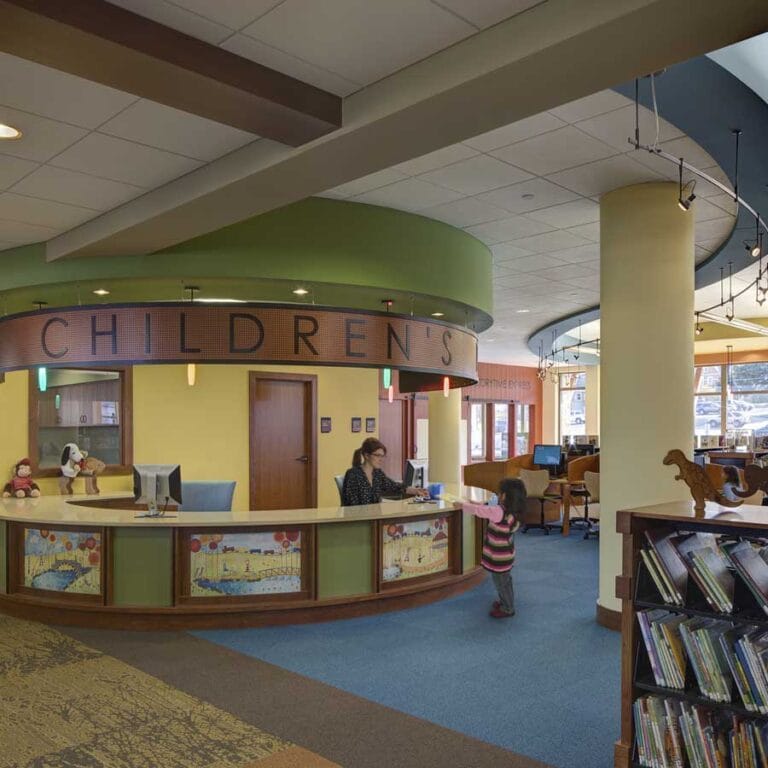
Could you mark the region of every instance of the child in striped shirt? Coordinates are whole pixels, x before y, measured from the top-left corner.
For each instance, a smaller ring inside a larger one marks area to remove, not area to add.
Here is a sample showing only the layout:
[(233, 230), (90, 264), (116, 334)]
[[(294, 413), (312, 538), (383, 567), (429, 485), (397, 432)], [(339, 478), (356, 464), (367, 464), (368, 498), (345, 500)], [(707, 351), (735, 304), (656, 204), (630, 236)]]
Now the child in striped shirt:
[(506, 478), (501, 481), (499, 488), (499, 501), (504, 513), (501, 521), (488, 523), (482, 551), (481, 565), (490, 572), (499, 597), (493, 604), (490, 616), (498, 618), (515, 616), (514, 593), (511, 572), (515, 556), (514, 533), (519, 527), (519, 520), (526, 507), (526, 491), (523, 483), (520, 479)]

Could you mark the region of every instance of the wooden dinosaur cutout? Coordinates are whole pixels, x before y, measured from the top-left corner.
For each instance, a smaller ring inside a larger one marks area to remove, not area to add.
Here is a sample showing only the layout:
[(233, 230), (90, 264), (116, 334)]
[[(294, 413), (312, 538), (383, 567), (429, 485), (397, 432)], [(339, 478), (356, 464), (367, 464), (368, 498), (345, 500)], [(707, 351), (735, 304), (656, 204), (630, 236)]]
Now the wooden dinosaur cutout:
[(713, 485), (704, 468), (688, 460), (682, 451), (678, 449), (671, 449), (662, 461), (664, 465), (677, 465), (680, 471), (675, 480), (683, 480), (689, 487), (692, 496), (695, 502), (694, 509), (697, 516), (703, 516), (705, 509), (705, 501), (709, 500), (727, 507), (737, 507), (742, 505), (743, 501), (732, 501), (725, 498)]
[(761, 490), (768, 495), (768, 468), (763, 468), (756, 464), (750, 464), (744, 468), (744, 479), (747, 490), (741, 491), (734, 488), (734, 494), (741, 498), (746, 498)]

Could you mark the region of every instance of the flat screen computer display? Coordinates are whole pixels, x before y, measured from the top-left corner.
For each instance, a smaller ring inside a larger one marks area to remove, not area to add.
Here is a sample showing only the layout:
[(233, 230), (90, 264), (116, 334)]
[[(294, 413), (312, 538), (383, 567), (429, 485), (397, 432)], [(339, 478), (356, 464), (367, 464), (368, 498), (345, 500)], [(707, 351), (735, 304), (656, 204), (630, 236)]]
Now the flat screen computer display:
[(546, 467), (556, 467), (560, 465), (561, 461), (561, 449), (559, 445), (545, 445), (539, 444), (534, 447), (533, 463), (539, 466)]
[(428, 462), (424, 459), (408, 459), (405, 466), (404, 481), (406, 487), (422, 488), (426, 488), (428, 484)]
[(134, 499), (136, 504), (147, 504), (149, 516), (162, 514), (169, 503), (182, 504), (180, 465), (150, 465), (134, 465)]

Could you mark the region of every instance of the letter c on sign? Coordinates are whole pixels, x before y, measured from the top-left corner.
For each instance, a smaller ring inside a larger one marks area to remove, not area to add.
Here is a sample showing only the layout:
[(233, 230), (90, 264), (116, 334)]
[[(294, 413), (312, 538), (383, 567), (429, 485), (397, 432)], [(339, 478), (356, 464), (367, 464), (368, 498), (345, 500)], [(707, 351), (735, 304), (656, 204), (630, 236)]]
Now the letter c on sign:
[(67, 328), (69, 324), (65, 319), (58, 317), (53, 317), (45, 323), (41, 332), (41, 345), (44, 352), (48, 357), (55, 359), (61, 358), (67, 354), (69, 350), (69, 347), (64, 347), (62, 351), (58, 352), (51, 351), (47, 343), (47, 334), (49, 329), (54, 323), (58, 323)]

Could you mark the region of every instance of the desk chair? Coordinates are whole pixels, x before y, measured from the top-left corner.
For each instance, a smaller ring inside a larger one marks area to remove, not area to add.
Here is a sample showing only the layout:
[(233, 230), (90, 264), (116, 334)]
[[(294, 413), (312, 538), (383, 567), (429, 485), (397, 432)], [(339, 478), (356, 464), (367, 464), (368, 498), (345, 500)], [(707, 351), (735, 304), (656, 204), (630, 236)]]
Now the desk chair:
[(182, 504), (178, 509), (183, 510), (213, 512), (227, 512), (231, 511), (233, 496), (237, 481), (203, 481), (199, 482), (191, 481), (182, 481), (181, 487), (182, 495)]
[(334, 480), (339, 494), (340, 504), (342, 505), (344, 504), (343, 493), (343, 487), (345, 475), (335, 475)]
[[(600, 490), (600, 474), (596, 472), (585, 471), (584, 476), (585, 490), (587, 494), (587, 500), (585, 500), (585, 519), (587, 519), (587, 528), (584, 534), (584, 539), (588, 539), (590, 535), (599, 536), (599, 512)], [(588, 512), (588, 502), (592, 502), (592, 511), (591, 516)]]
[(547, 492), (551, 480), (549, 470), (529, 470), (521, 469), (519, 476), (525, 487), (528, 498), (538, 500), (540, 504), (540, 522), (533, 524), (524, 523), (522, 533), (527, 533), (529, 528), (542, 528), (548, 536), (553, 527), (562, 527), (562, 523), (546, 523), (544, 514), (546, 502), (561, 504), (562, 500), (562, 495)]

